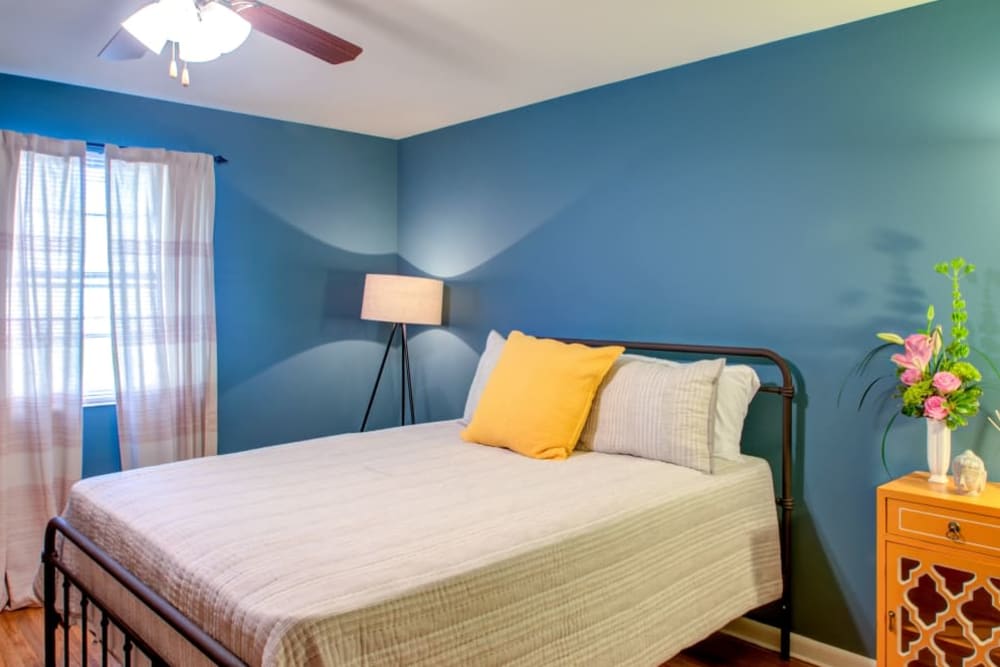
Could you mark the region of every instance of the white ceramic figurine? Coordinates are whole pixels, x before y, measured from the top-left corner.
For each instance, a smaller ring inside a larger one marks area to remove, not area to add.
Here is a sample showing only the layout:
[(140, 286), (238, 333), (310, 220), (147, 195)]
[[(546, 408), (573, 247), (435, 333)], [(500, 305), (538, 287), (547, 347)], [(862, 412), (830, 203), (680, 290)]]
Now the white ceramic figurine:
[(987, 472), (983, 460), (970, 450), (967, 450), (953, 460), (952, 469), (956, 490), (960, 493), (968, 495), (978, 495), (985, 487), (987, 479)]

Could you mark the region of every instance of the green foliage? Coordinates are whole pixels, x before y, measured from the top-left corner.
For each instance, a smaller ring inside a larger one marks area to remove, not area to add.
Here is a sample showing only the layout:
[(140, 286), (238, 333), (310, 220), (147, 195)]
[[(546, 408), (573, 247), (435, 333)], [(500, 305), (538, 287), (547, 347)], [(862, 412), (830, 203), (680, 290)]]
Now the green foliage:
[(952, 287), (951, 342), (946, 349), (949, 357), (953, 360), (963, 359), (969, 356), (970, 349), (966, 341), (970, 330), (963, 324), (969, 320), (966, 308), (966, 302), (962, 297), (960, 286), (961, 277), (972, 273), (975, 269), (975, 265), (967, 263), (964, 258), (956, 257), (949, 263), (941, 263), (935, 266), (936, 271), (950, 278)]
[[(934, 323), (936, 313), (932, 303), (926, 311), (927, 327), (907, 339), (895, 333), (880, 333), (876, 335), (883, 343), (867, 353), (860, 363), (855, 366), (854, 373), (862, 374), (876, 355), (887, 347), (903, 345), (903, 352), (892, 357), (897, 366), (895, 376), (898, 383), (894, 395), (901, 400), (900, 410), (888, 421), (881, 441), (883, 466), (886, 466), (885, 449), (888, 433), (899, 414), (916, 418), (930, 417), (944, 420), (949, 429), (954, 429), (966, 426), (969, 418), (978, 414), (983, 391), (979, 384), (983, 377), (974, 365), (966, 360), (973, 349), (968, 342), (969, 334), (967, 304), (961, 293), (961, 278), (975, 271), (975, 265), (967, 262), (961, 257), (935, 264), (933, 270), (949, 279), (951, 286), (950, 340), (945, 346), (942, 326)], [(867, 386), (858, 405), (859, 410), (869, 393), (878, 382), (893, 376), (879, 376)], [(1000, 370), (981, 350), (974, 350), (984, 358), (993, 372), (1000, 376)]]
[(934, 391), (931, 378), (927, 378), (908, 387), (902, 384), (898, 387), (902, 392), (903, 405), (902, 406), (902, 412), (908, 416), (912, 416), (916, 417), (923, 416), (924, 402), (929, 396), (933, 395)]
[(965, 383), (976, 383), (982, 381), (982, 375), (972, 364), (966, 361), (953, 362), (947, 369)]

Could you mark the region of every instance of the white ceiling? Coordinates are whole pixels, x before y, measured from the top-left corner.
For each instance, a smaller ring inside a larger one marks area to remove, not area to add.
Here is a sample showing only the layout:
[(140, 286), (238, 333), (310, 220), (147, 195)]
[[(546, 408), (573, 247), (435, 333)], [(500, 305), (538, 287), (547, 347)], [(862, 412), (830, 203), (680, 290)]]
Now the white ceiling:
[(120, 22), (148, 0), (0, 0), (0, 72), (10, 73), (393, 138), (404, 137), (611, 82), (919, 4), (928, 0), (272, 0), (269, 4), (363, 46), (364, 51), (355, 62), (331, 66), (261, 34), (253, 34), (244, 46), (214, 62), (191, 66), (192, 86), (186, 90), (167, 76), (168, 56), (151, 54), (132, 62), (106, 62), (95, 57)]

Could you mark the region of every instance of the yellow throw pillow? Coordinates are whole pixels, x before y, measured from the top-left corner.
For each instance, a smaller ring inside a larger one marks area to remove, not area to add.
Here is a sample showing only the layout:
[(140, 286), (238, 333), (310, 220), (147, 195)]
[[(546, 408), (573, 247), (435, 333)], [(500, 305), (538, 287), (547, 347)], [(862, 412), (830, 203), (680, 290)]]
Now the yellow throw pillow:
[(548, 459), (565, 459), (575, 447), (588, 417), (597, 389), (613, 363), (625, 350), (620, 345), (596, 348), (528, 336), (518, 331), (512, 331), (485, 387), (470, 424), (461, 434), (464, 440), (493, 446), (504, 447), (533, 458)]

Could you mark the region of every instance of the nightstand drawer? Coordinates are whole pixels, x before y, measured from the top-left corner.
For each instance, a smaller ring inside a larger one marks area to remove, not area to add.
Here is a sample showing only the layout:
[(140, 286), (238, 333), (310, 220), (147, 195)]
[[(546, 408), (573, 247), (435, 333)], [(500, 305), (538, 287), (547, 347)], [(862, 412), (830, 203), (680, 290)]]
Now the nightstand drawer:
[(892, 498), (888, 498), (887, 503), (886, 525), (888, 532), (915, 539), (973, 550), (992, 556), (1000, 556), (1000, 520), (994, 517), (907, 502)]

